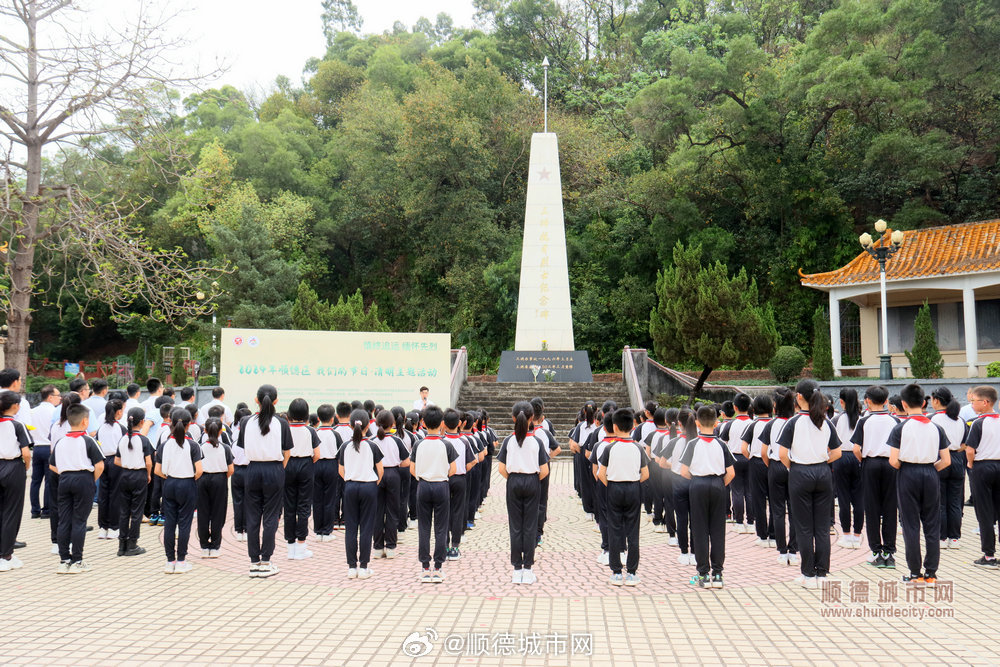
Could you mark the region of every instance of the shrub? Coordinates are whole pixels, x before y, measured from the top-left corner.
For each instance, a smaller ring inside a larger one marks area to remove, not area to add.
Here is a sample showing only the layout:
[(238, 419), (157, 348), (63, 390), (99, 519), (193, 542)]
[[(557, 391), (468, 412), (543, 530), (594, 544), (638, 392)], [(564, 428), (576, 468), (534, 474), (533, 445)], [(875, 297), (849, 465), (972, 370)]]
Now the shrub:
[(804, 353), (796, 347), (792, 346), (781, 346), (777, 351), (771, 361), (769, 369), (779, 383), (786, 383), (800, 375), (806, 363), (806, 357)]
[(987, 377), (1000, 377), (1000, 361), (995, 361), (997, 362), (992, 362), (987, 366), (986, 373)]
[(818, 380), (832, 380), (834, 376), (829, 323), (824, 307), (818, 307), (814, 313), (813, 320), (813, 346), (812, 351), (813, 359), (812, 376)]
[(914, 325), (914, 342), (912, 350), (904, 351), (910, 364), (912, 377), (921, 379), (940, 378), (943, 374), (943, 359), (938, 346), (928, 303), (925, 301), (923, 305), (918, 312)]
[(26, 376), (24, 384), (23, 391), (30, 394), (39, 392), (45, 386), (51, 384), (58, 388), (61, 393), (69, 393), (69, 380), (61, 379), (57, 379), (41, 376)]

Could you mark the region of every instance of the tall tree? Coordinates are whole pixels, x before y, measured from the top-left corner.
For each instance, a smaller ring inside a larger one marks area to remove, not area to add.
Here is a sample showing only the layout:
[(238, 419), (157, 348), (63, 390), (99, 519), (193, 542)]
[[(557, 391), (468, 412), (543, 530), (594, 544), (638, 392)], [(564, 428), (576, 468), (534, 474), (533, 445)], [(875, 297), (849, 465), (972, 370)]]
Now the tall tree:
[(0, 70), (11, 88), (0, 105), (0, 134), (9, 148), (2, 157), (3, 184), (0, 188), (0, 233), (10, 247), (0, 257), (5, 287), (2, 303), (8, 326), (6, 362), (25, 373), (32, 313), (32, 298), (40, 289), (40, 278), (58, 276), (64, 286), (74, 283), (82, 287), (82, 316), (90, 299), (106, 302), (113, 314), (126, 311), (139, 300), (148, 303), (152, 316), (166, 320), (195, 316), (211, 307), (212, 299), (195, 299), (209, 279), (204, 268), (190, 268), (180, 250), (162, 252), (148, 245), (131, 222), (136, 205), (118, 194), (93, 200), (76, 183), (59, 179), (58, 171), (43, 171), (43, 153), (90, 144), (112, 136), (127, 143), (143, 133), (164, 101), (155, 91), (196, 81), (172, 72), (170, 54), (179, 44), (166, 36), (167, 17), (152, 15), (144, 2), (131, 25), (108, 27), (103, 37), (94, 26), (77, 31), (84, 19), (72, 0), (13, 0), (0, 6), (0, 16), (6, 25), (0, 40)]
[(656, 291), (660, 302), (650, 315), (650, 331), (657, 356), (667, 363), (695, 361), (703, 365), (703, 370), (690, 395), (696, 397), (712, 370), (723, 365), (766, 364), (777, 347), (778, 337), (771, 305), (759, 305), (756, 281), (748, 277), (744, 268), (736, 276), (729, 276), (726, 266), (718, 262), (706, 267), (701, 266), (702, 248), (696, 245), (686, 249), (679, 242), (674, 250), (674, 264), (657, 275)]
[(332, 46), (338, 32), (347, 32), (360, 33), (363, 24), (363, 20), (359, 13), (358, 9), (351, 0), (322, 0), (322, 7), (323, 11), (321, 18), (324, 33), (328, 46)]

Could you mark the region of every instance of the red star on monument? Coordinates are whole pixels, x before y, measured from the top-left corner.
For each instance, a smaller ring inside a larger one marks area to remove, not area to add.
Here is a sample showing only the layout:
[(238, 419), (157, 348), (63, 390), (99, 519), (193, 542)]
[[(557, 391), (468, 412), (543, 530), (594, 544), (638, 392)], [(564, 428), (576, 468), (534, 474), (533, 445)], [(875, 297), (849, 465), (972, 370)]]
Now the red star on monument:
[(550, 172), (546, 169), (548, 168), (543, 168), (539, 173), (539, 179), (542, 180), (547, 181), (549, 180)]

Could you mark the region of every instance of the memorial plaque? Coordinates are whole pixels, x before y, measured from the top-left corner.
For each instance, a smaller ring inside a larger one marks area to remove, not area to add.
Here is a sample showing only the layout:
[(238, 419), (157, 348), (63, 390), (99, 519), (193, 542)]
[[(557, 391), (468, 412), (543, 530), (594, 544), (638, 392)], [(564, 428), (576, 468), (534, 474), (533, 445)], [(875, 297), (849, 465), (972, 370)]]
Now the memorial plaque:
[[(546, 382), (546, 370), (554, 372), (551, 382), (593, 382), (588, 352), (584, 351), (503, 351), (501, 357), (497, 380), (499, 382)], [(533, 371), (533, 365), (538, 372), (537, 377)]]

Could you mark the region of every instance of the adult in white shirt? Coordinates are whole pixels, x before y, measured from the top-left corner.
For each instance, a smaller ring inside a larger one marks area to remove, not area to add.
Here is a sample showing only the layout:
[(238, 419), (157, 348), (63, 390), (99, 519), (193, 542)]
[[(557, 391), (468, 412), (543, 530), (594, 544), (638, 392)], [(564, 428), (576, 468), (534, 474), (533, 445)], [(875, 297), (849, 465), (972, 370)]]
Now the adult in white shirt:
[(414, 410), (422, 411), (429, 406), (436, 405), (428, 398), (429, 394), (429, 388), (426, 386), (422, 386), (419, 391), (421, 397), (414, 401), (413, 406)]
[(141, 388), (137, 383), (130, 383), (126, 388), (127, 399), (124, 406), (124, 413), (127, 415), (132, 408), (141, 407), (141, 403), (138, 399), (140, 394)]
[(203, 426), (208, 417), (208, 413), (211, 408), (217, 405), (222, 406), (224, 410), (223, 421), (226, 425), (231, 425), (233, 421), (233, 414), (230, 408), (223, 402), (225, 398), (225, 390), (221, 387), (215, 387), (212, 391), (213, 398), (204, 405), (199, 408), (197, 419), (199, 425)]
[(968, 424), (977, 418), (978, 416), (975, 410), (972, 402), (975, 398), (973, 394), (973, 388), (970, 388), (967, 392), (967, 404), (960, 409), (959, 418), (964, 422)]
[(52, 384), (43, 387), (41, 391), (41, 403), (31, 410), (30, 424), (35, 429), (30, 432), (35, 443), (32, 458), (32, 469), (29, 495), (32, 519), (48, 517), (51, 511), (58, 511), (53, 506), (56, 499), (50, 498), (46, 484), (45, 495), (40, 499), (41, 488), (48, 465), (51, 443), (49, 437), (50, 428), (61, 402), (61, 392)]
[(145, 419), (151, 422), (151, 426), (147, 435), (152, 443), (158, 442), (159, 430), (163, 420), (156, 402), (164, 394), (164, 388), (162, 383), (157, 377), (152, 377), (147, 380), (146, 385), (149, 397), (139, 405), (145, 412)]
[(90, 384), (90, 389), (91, 395), (83, 400), (82, 404), (89, 408), (92, 414), (91, 418), (96, 418), (99, 420), (98, 425), (104, 422), (105, 407), (107, 402), (107, 395), (109, 390), (109, 386), (107, 381), (101, 378), (94, 378)]

